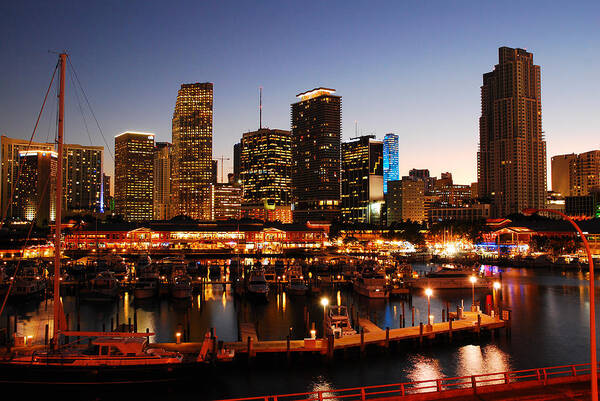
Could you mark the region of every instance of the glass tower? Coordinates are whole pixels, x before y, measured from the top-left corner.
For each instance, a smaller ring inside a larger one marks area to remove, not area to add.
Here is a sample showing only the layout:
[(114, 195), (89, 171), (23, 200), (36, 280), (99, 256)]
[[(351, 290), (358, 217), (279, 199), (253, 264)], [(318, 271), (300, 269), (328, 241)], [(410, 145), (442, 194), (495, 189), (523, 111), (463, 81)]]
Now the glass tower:
[(383, 177), (384, 175), (383, 185), (384, 193), (387, 193), (387, 185), (388, 181), (392, 181), (399, 180), (399, 139), (398, 135), (391, 133), (385, 135), (383, 142)]

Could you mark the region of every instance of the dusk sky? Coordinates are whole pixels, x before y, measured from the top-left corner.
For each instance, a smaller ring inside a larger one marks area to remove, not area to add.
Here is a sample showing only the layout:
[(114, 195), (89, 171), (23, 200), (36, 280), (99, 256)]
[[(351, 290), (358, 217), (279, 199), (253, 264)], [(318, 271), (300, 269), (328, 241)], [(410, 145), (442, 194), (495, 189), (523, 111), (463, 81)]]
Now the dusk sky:
[[(263, 86), (263, 126), (290, 130), (290, 107), (298, 93), (320, 86), (335, 88), (342, 97), (343, 139), (354, 137), (356, 120), (359, 134), (375, 134), (379, 138), (390, 131), (400, 135), (400, 173), (405, 176), (410, 168), (428, 168), (436, 177), (443, 171), (451, 171), (457, 184), (475, 181), (482, 74), (491, 70), (498, 61), (498, 46), (522, 47), (534, 53), (534, 62), (541, 66), (543, 127), (548, 145), (548, 168), (552, 155), (598, 149), (600, 94), (600, 1), (581, 2), (481, 2), (272, 1), (229, 2), (76, 1), (4, 2), (0, 6), (1, 59), (0, 90), (0, 134), (12, 137), (29, 139), (58, 55), (49, 51), (67, 50), (112, 151), (115, 135), (126, 130), (154, 132), (158, 141), (171, 141), (171, 120), (178, 89), (182, 83), (214, 82), (214, 116), (213, 157), (232, 157), (232, 148), (244, 132), (258, 128), (258, 86)], [(67, 78), (66, 142), (90, 145), (71, 80)], [(52, 96), (36, 135), (37, 142), (53, 138), (57, 100)], [(93, 145), (105, 144), (94, 121), (87, 111), (85, 117)], [(113, 161), (108, 151), (105, 155), (106, 171), (112, 175)], [(232, 161), (225, 162), (225, 170), (230, 170)]]

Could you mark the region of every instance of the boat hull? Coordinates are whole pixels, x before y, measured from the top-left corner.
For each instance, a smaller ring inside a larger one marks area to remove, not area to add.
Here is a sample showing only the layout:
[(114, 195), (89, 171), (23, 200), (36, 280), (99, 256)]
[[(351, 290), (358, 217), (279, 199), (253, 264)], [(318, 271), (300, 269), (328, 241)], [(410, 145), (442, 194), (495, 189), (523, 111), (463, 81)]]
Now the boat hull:
[(379, 291), (376, 289), (363, 286), (359, 284), (355, 283), (353, 286), (354, 291), (360, 295), (370, 298), (379, 299), (388, 299), (389, 295), (388, 291), (384, 289), (379, 289)]
[[(415, 280), (412, 284), (413, 287), (418, 288), (447, 289), (471, 289), (473, 285), (471, 283), (468, 278), (423, 278)], [(493, 282), (486, 280), (479, 279), (475, 284), (475, 288), (487, 288), (491, 286)]]

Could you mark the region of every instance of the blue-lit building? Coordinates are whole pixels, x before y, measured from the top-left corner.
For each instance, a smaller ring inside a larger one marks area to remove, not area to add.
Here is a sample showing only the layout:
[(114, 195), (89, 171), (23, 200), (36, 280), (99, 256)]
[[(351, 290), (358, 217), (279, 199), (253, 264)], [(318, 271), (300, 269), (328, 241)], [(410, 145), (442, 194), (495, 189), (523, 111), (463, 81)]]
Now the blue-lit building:
[(383, 142), (383, 185), (384, 193), (387, 193), (387, 185), (388, 181), (392, 181), (399, 180), (399, 136), (395, 134), (390, 133), (385, 135)]

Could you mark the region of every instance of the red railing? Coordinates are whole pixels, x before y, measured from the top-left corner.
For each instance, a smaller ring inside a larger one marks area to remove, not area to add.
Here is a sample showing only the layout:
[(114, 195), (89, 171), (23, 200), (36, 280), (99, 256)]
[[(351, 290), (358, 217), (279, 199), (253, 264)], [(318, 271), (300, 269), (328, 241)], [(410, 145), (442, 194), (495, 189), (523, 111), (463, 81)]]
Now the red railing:
[(402, 383), (369, 386), (298, 393), (278, 395), (230, 399), (223, 401), (250, 401), (254, 400), (271, 401), (310, 401), (349, 400), (364, 401), (370, 399), (378, 399), (403, 396), (420, 393), (437, 392), (470, 388), (474, 390), (479, 387), (494, 385), (512, 384), (522, 382), (538, 382), (546, 386), (548, 379), (563, 377), (575, 377), (590, 374), (590, 363), (550, 367), (494, 373), (488, 373), (468, 376), (443, 378)]

